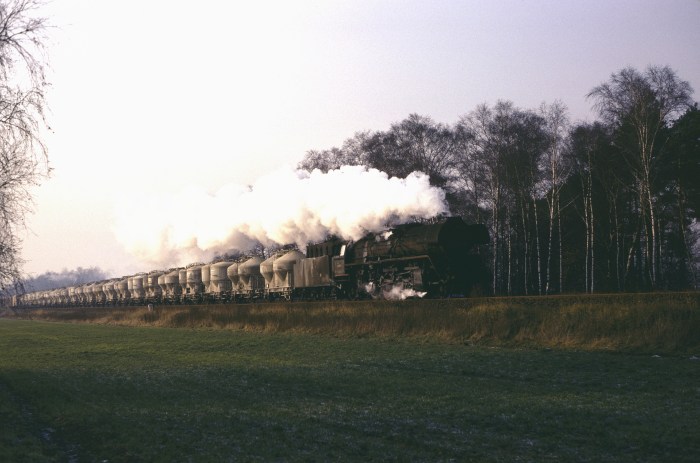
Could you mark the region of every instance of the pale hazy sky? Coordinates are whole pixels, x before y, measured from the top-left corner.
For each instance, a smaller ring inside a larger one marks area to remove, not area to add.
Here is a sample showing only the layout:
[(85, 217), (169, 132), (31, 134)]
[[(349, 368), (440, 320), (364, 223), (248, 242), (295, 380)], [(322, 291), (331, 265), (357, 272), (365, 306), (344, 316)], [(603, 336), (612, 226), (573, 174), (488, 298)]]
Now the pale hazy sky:
[[(333, 1), (258, 1), (55, 0), (45, 10), (57, 27), (51, 34), (50, 134), (47, 139), (53, 176), (35, 191), (35, 213), (28, 218), (29, 231), (24, 241), (25, 270), (32, 273), (98, 265), (113, 276), (151, 270), (125, 252), (113, 235), (115, 206), (131, 200), (133, 208), (146, 208), (151, 195), (177, 194), (193, 185), (213, 191), (230, 182), (246, 184), (284, 164), (295, 165), (308, 150), (335, 147), (359, 130), (383, 130), (414, 112), (450, 125), (480, 104), (507, 98), (523, 109), (560, 99), (569, 106), (572, 120), (594, 120), (585, 93), (625, 66), (668, 65), (695, 88), (694, 100), (700, 100), (700, 0), (551, 1), (365, 0)], [(197, 221), (198, 210), (181, 210)]]

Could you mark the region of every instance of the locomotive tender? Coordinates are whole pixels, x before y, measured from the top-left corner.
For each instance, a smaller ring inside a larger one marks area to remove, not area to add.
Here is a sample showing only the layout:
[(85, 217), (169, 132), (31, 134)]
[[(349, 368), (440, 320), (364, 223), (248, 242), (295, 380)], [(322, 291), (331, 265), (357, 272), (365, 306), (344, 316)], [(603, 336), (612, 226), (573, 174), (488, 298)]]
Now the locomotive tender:
[(160, 270), (72, 287), (27, 293), (13, 298), (13, 305), (24, 307), (98, 306), (227, 302), (286, 299), (385, 298), (468, 296), (475, 288), (486, 287), (487, 273), (481, 257), (476, 251), (476, 246), (489, 243), (488, 231), (484, 225), (468, 225), (460, 217), (450, 217), (430, 223), (414, 223), (401, 225), (381, 233), (370, 233), (355, 242), (333, 239), (307, 246), (306, 255), (295, 249), (278, 251), (266, 259), (254, 256), (232, 261), (217, 261), (208, 264), (198, 263), (165, 271)]

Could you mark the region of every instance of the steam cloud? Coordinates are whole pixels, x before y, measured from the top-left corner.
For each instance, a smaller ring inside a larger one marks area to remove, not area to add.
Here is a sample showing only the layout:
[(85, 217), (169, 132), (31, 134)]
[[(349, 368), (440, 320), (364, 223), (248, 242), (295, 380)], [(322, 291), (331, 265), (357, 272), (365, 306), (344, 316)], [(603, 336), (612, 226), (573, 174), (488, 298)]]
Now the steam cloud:
[(345, 239), (359, 239), (369, 231), (382, 231), (386, 226), (405, 222), (413, 218), (428, 218), (448, 211), (443, 190), (430, 186), (427, 175), (416, 171), (404, 179), (392, 177), (381, 171), (360, 166), (344, 166), (327, 173), (284, 168), (263, 177), (250, 187), (231, 184), (224, 186), (213, 196), (203, 189), (191, 188), (176, 196), (150, 198), (123, 202), (117, 210), (116, 237), (128, 251), (141, 259), (160, 266), (181, 265), (195, 261), (205, 261), (217, 254), (232, 250), (247, 251), (257, 243), (265, 245), (296, 243), (302, 249), (310, 242), (321, 241), (330, 233)]

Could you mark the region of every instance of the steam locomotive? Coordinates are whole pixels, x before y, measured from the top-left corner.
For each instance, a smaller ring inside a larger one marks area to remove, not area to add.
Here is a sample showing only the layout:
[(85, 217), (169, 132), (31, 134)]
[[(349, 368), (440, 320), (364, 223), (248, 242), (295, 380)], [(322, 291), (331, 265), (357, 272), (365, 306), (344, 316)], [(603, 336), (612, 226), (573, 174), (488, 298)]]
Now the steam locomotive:
[(490, 241), (485, 225), (468, 225), (460, 217), (449, 217), (429, 223), (414, 223), (401, 225), (381, 233), (370, 233), (353, 243), (335, 238), (308, 246), (305, 254), (295, 249), (280, 250), (267, 258), (252, 256), (231, 261), (225, 260), (204, 264), (200, 263), (163, 271), (156, 271), (53, 290), (33, 292), (14, 297), (12, 304), (21, 307), (43, 307), (241, 302), (263, 300), (297, 300), (301, 299), (368, 298), (403, 299), (409, 297), (433, 297), (466, 296), (481, 287), (486, 287), (487, 272), (477, 247)]

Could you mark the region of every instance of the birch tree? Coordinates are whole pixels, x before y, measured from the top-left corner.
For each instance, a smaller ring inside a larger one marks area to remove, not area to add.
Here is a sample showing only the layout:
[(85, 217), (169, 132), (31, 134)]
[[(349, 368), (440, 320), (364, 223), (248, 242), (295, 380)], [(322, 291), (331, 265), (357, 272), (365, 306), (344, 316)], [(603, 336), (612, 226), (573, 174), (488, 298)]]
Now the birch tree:
[(548, 210), (548, 234), (545, 270), (545, 294), (550, 294), (552, 279), (551, 264), (552, 260), (553, 234), (556, 222), (557, 226), (559, 274), (558, 290), (561, 292), (563, 288), (562, 273), (562, 241), (560, 193), (571, 167), (566, 162), (566, 156), (570, 127), (567, 107), (560, 101), (556, 101), (550, 105), (541, 104), (539, 112), (544, 121), (544, 128), (547, 139), (547, 147), (542, 159), (543, 181)]
[(588, 95), (594, 102), (594, 107), (599, 113), (603, 121), (616, 128), (622, 136), (625, 158), (628, 166), (634, 175), (640, 216), (643, 224), (638, 231), (637, 240), (644, 243), (644, 259), (650, 285), (653, 289), (657, 286), (659, 249), (658, 244), (659, 229), (657, 218), (657, 210), (653, 193), (655, 177), (659, 160), (659, 146), (662, 142), (660, 135), (662, 129), (690, 105), (690, 97), (692, 90), (688, 82), (680, 80), (669, 66), (650, 66), (643, 74), (633, 68), (626, 68), (617, 73), (613, 73), (609, 81), (594, 88)]
[(462, 164), (463, 174), (479, 193), (479, 204), (489, 211), (488, 221), (491, 236), (492, 290), (495, 294), (525, 292), (540, 287), (540, 252), (537, 213), (537, 184), (539, 180), (538, 164), (545, 142), (542, 119), (532, 111), (524, 111), (517, 108), (510, 101), (498, 101), (492, 108), (484, 104), (460, 119), (460, 130), (470, 133), (468, 159)]
[(572, 136), (574, 140), (575, 152), (574, 158), (576, 173), (580, 183), (581, 205), (580, 213), (585, 229), (584, 260), (584, 291), (591, 293), (595, 290), (595, 273), (596, 241), (595, 237), (596, 227), (596, 214), (594, 206), (594, 183), (593, 179), (596, 168), (596, 161), (600, 150), (599, 143), (599, 132), (595, 126), (580, 125), (575, 130)]

